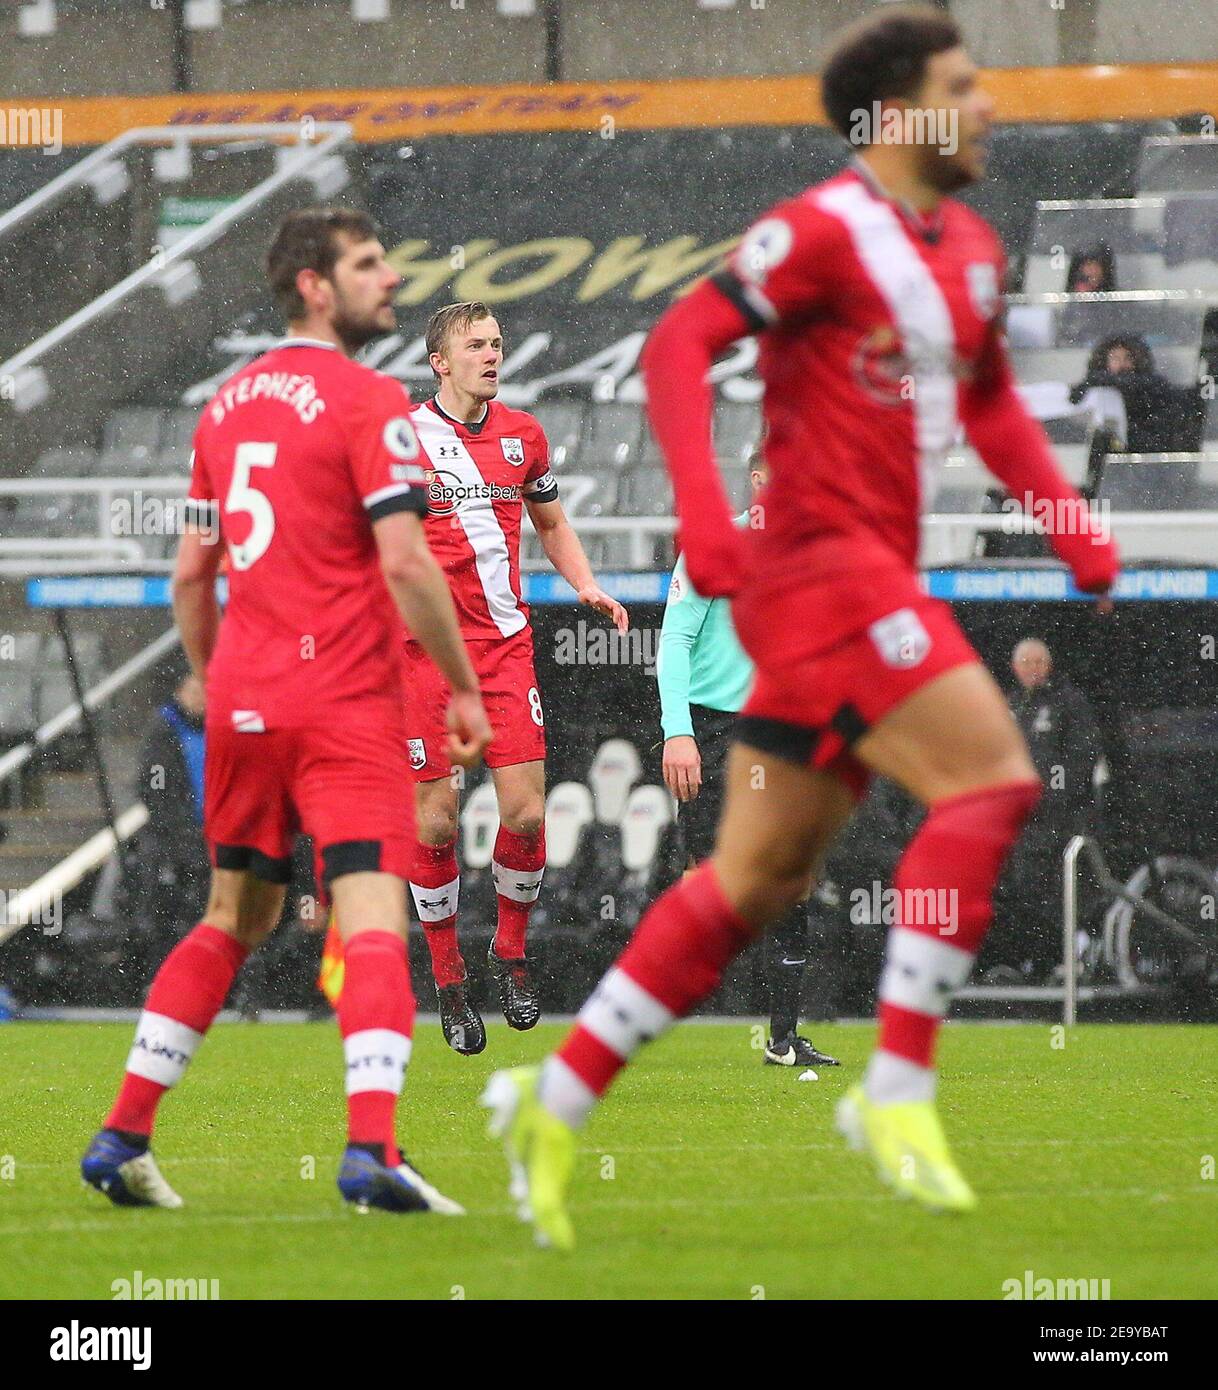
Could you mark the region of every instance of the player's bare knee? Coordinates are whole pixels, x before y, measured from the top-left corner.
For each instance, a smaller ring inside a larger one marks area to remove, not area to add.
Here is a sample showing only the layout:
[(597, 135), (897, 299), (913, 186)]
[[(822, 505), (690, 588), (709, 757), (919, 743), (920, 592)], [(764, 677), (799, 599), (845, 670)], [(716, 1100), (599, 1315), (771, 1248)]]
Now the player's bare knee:
[(501, 817), (503, 827), (511, 833), (524, 837), (534, 837), (540, 832), (544, 824), (544, 804), (540, 801), (530, 800), (526, 802), (512, 804), (502, 808)]

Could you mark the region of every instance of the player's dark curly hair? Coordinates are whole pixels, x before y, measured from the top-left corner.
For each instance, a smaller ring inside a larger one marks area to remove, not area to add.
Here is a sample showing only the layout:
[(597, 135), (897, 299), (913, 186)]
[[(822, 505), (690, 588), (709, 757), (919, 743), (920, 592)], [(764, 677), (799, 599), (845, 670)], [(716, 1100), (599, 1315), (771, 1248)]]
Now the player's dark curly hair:
[(379, 238), (379, 227), (368, 214), (354, 209), (335, 206), (315, 206), (296, 210), (288, 214), (279, 225), (266, 257), (266, 274), (276, 305), (287, 323), (291, 323), (303, 317), (307, 309), (296, 285), (296, 277), (301, 270), (312, 270), (323, 276), (329, 275), (344, 249), (340, 239), (343, 235), (355, 242)]
[(962, 34), (956, 22), (943, 10), (927, 4), (912, 4), (883, 9), (851, 25), (835, 41), (822, 70), (822, 103), (833, 126), (847, 139), (860, 111), (871, 112), (874, 103), (892, 97), (909, 97), (921, 86), (928, 58), (963, 44)]

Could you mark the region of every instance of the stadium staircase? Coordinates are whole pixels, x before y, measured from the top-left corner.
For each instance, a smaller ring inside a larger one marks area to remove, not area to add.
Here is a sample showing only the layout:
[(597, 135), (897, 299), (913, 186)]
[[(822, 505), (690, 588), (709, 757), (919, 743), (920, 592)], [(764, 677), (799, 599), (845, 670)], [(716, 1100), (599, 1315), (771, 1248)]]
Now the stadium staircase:
[[(18, 298), (5, 289), (6, 327), (0, 335), (0, 379), (14, 384), (0, 395), (0, 476), (23, 475), (41, 454), (97, 435), (116, 404), (138, 396), (161, 376), (173, 355), (188, 348), (203, 354), (218, 333), (261, 302), (265, 291), (249, 267), (259, 264), (274, 228), (285, 213), (303, 203), (328, 200), (350, 190), (351, 176), (342, 152), (351, 137), (348, 126), (319, 124), (304, 137), (293, 127), (212, 127), (136, 129), (103, 147), (0, 217), (0, 260), (13, 262)], [(176, 197), (215, 204), (211, 216), (167, 246), (159, 223), (162, 197), (171, 190)], [(220, 155), (235, 139), (241, 142), (238, 153), (205, 162), (197, 151)]]

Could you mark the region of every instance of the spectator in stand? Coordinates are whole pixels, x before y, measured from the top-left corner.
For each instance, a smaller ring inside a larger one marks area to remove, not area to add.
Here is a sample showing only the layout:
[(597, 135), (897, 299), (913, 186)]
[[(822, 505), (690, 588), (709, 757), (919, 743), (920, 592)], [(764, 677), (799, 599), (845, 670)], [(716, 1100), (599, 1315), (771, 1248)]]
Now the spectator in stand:
[(1063, 850), (1074, 835), (1095, 832), (1093, 774), (1101, 749), (1097, 724), (1087, 699), (1067, 678), (1054, 673), (1051, 650), (1040, 639), (1024, 638), (1014, 648), (1011, 665), (1017, 683), (1010, 703), (1044, 787), (1042, 798), (1008, 860), (996, 897), (995, 925), (985, 946), (983, 984), (1030, 983), (1051, 973), (1061, 954), (1061, 874)]
[(1065, 289), (1070, 293), (1105, 293), (1117, 290), (1114, 258), (1111, 249), (1106, 243), (1101, 242), (1092, 247), (1075, 252), (1068, 266)]
[(1097, 343), (1090, 356), (1085, 379), (1070, 390), (1070, 400), (1076, 404), (1093, 386), (1118, 389), (1124, 400), (1127, 422), (1123, 453), (1194, 452), (1198, 447), (1205, 406), (1197, 386), (1177, 387), (1157, 370), (1152, 351), (1141, 334), (1113, 335)]
[(131, 855), (132, 960), (143, 986), (172, 946), (201, 919), (207, 900), (209, 878), (208, 863), (202, 832), (205, 689), (199, 680), (189, 673), (179, 683), (172, 698), (159, 708), (142, 750), (135, 793), (149, 809), (149, 820), (140, 832)]

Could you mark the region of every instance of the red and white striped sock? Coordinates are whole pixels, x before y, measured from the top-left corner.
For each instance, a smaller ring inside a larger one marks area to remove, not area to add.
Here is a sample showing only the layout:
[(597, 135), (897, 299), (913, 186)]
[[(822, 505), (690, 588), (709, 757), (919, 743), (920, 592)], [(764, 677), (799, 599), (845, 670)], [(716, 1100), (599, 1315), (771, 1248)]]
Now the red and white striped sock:
[(546, 858), (544, 826), (531, 836), (508, 831), (501, 826), (497, 834), (492, 863), (492, 872), (497, 894), (497, 929), (492, 948), (501, 960), (516, 960), (525, 958), (527, 928), (530, 914), (539, 894)]
[(238, 940), (210, 924), (200, 923), (174, 947), (156, 973), (138, 1023), (123, 1082), (105, 1124), (107, 1128), (151, 1136), (157, 1107), (166, 1091), (177, 1084), (223, 1004), (236, 975), (249, 952)]
[(457, 921), (460, 881), (454, 840), (435, 847), (416, 841), (410, 887), (418, 918), (423, 928), (429, 949), (435, 983), (441, 987), (457, 983), (465, 979), (465, 966), (458, 944)]
[(717, 988), (725, 968), (756, 934), (733, 910), (714, 876), (713, 862), (708, 860), (662, 895), (646, 913), (617, 963), (608, 971), (581, 1010), (575, 1026), (558, 1051), (544, 1062), (538, 1097), (550, 1112), (574, 1128), (583, 1124), (591, 1110), (639, 1047), (662, 1034), (675, 1020), (686, 1015)]
[(395, 1113), (411, 1051), (415, 1004), (410, 982), (405, 941), (393, 932), (376, 930), (355, 933), (345, 944), (345, 971), (337, 1018), (344, 1045), (349, 1143), (384, 1146), (386, 1164), (393, 1167), (401, 1161), (396, 1144)]
[(956, 991), (964, 984), (992, 919), (992, 896), (1003, 864), (1040, 796), (1039, 783), (1019, 782), (954, 797), (933, 805), (894, 873), (893, 886), (897, 890), (899, 922), (889, 931), (886, 959), (879, 986), (879, 1039), (864, 1079), (865, 1093), (875, 1105), (933, 1100), (935, 1092), (934, 1052), (940, 1026)]

